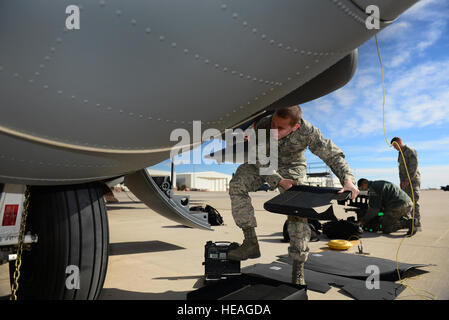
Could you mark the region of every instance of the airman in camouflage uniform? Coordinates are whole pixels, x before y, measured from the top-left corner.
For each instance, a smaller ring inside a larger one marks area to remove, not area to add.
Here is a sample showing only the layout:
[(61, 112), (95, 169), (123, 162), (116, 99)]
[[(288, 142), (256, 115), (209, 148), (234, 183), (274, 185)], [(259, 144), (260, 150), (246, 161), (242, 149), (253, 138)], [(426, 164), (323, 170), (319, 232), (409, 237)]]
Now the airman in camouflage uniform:
[[(351, 191), (354, 199), (359, 192), (355, 184), (355, 178), (351, 172), (343, 153), (332, 141), (324, 138), (319, 130), (302, 118), (299, 106), (295, 106), (277, 110), (273, 116), (266, 117), (260, 120), (255, 127), (256, 131), (264, 128), (268, 137), (271, 129), (276, 129), (278, 133), (278, 171), (270, 175), (260, 175), (261, 166), (259, 162), (255, 164), (245, 163), (239, 166), (233, 178), (230, 182), (230, 194), (233, 218), (238, 226), (243, 229), (245, 239), (240, 247), (229, 252), (228, 257), (234, 260), (244, 260), (248, 258), (256, 258), (260, 256), (259, 248), (255, 231), (257, 224), (250, 198), (248, 193), (256, 191), (265, 181), (273, 188), (281, 187), (279, 191), (288, 190), (292, 185), (302, 184), (306, 174), (306, 160), (304, 154), (307, 147), (327, 164), (340, 180), (345, 190)], [(304, 264), (309, 253), (308, 243), (311, 235), (311, 231), (307, 223), (307, 219), (294, 216), (288, 216), (289, 223), (288, 228), (290, 239), (289, 255), (293, 261), (292, 282), (298, 284), (304, 284)], [(298, 114), (296, 122), (292, 123), (291, 111)], [(271, 147), (267, 145), (267, 150)]]
[(384, 213), (382, 219), (383, 233), (388, 234), (399, 230), (408, 228), (410, 233), (412, 228), (411, 225), (411, 215), (413, 204), (410, 197), (402, 190), (397, 186), (390, 182), (381, 180), (371, 181), (363, 178), (358, 181), (358, 186), (360, 190), (369, 190), (369, 205), (367, 211), (361, 220), (361, 224), (364, 225), (377, 216), (381, 209)]
[[(418, 169), (418, 162), (417, 151), (409, 146), (405, 145), (399, 137), (394, 137), (391, 141), (391, 143), (395, 149), (399, 151), (399, 147), (405, 159), (403, 159), (400, 151), (398, 154), (399, 176), (400, 180), (400, 186), (402, 190), (406, 192), (409, 197), (413, 200), (414, 198), (414, 214), (416, 231), (421, 231), (420, 207), (419, 203), (420, 191), (421, 177), (420, 173)], [(411, 182), (411, 187), (406, 168), (407, 167)], [(404, 165), (404, 160), (406, 165)]]

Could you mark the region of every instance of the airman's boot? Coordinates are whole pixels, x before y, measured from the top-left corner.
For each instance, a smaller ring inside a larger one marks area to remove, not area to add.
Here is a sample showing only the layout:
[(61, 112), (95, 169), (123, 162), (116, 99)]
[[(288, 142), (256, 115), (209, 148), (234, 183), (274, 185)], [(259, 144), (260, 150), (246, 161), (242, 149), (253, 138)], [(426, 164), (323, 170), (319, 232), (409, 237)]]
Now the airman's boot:
[(248, 228), (243, 228), (244, 238), (242, 245), (235, 249), (228, 252), (228, 259), (233, 260), (239, 260), (239, 261), (248, 259), (248, 258), (252, 259), (260, 257), (260, 252), (257, 238), (254, 227), (250, 227)]
[(292, 271), (292, 283), (296, 285), (306, 285), (305, 281), (304, 272), (304, 264), (297, 260), (293, 260)]
[(414, 227), (416, 228), (416, 231), (422, 231), (422, 226), (420, 220), (420, 218), (415, 218), (415, 223)]
[(420, 224), (416, 223), (419, 221), (416, 219), (414, 219), (414, 223), (412, 227), (412, 219), (410, 219), (409, 228), (409, 229), (406, 235), (408, 236), (412, 236), (416, 234), (416, 232), (421, 231), (421, 224), (419, 223)]

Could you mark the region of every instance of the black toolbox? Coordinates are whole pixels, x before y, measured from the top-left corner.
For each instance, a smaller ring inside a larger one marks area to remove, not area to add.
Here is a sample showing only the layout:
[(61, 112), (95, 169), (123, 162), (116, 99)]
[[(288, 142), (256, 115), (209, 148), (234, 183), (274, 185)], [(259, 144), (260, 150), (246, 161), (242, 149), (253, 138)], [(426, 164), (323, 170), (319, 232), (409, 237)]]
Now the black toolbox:
[(238, 243), (234, 242), (222, 241), (216, 242), (208, 241), (205, 246), (205, 261), (202, 263), (205, 267), (205, 282), (218, 280), (241, 274), (240, 265), (240, 261), (230, 260), (227, 257), (227, 252), (238, 247)]
[[(216, 242), (208, 241), (205, 246), (205, 260), (203, 264), (205, 267), (205, 286), (187, 294), (187, 300), (307, 300), (306, 286), (296, 285), (255, 274), (249, 273), (241, 273), (240, 265), (240, 261), (228, 260), (227, 255), (228, 251), (240, 246), (236, 242), (222, 241)], [(291, 273), (287, 277), (291, 277)]]

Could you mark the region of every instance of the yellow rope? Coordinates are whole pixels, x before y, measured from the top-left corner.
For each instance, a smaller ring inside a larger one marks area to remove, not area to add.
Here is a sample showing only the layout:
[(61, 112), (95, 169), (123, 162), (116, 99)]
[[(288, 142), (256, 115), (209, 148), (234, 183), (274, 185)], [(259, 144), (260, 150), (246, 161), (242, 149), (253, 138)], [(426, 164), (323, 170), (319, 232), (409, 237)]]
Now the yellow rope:
[[(378, 56), (381, 68), (382, 79), (383, 97), (382, 114), (383, 112), (383, 127), (386, 144), (390, 147), (396, 144), (400, 152), (405, 168), (409, 182), (410, 188), (411, 188), (413, 207), (412, 221), (411, 234), (408, 236), (404, 236), (401, 240), (396, 253), (396, 268), (399, 280), (401, 284), (413, 290), (417, 296), (423, 297), (426, 299), (431, 299), (435, 300), (436, 296), (430, 292), (422, 289), (417, 289), (410, 285), (406, 284), (406, 280), (401, 278), (399, 270), (399, 264), (398, 259), (399, 251), (405, 238), (413, 236), (414, 227), (415, 207), (415, 200), (414, 196), (413, 187), (404, 156), (402, 150), (397, 142), (393, 140), (393, 144), (389, 144), (387, 136), (385, 126), (385, 104), (386, 96), (385, 89), (384, 72), (383, 67), (378, 40), (376, 33), (375, 37)], [(430, 298), (423, 295), (417, 294), (417, 290), (425, 292), (433, 297)]]

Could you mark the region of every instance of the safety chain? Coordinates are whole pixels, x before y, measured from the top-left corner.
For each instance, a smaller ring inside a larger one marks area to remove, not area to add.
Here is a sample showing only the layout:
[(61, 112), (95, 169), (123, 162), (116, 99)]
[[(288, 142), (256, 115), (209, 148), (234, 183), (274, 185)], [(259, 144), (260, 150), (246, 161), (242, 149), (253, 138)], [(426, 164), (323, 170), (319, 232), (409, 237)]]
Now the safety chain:
[(19, 285), (18, 283), (20, 276), (20, 269), (22, 261), (22, 254), (24, 243), (25, 232), (26, 226), (26, 221), (28, 213), (29, 200), (30, 196), (30, 190), (29, 186), (26, 186), (24, 203), (23, 205), (23, 209), (20, 228), (19, 233), (18, 245), (17, 256), (15, 263), (15, 269), (13, 277), (13, 283), (11, 287), (12, 293), (9, 300), (17, 300), (17, 293)]

